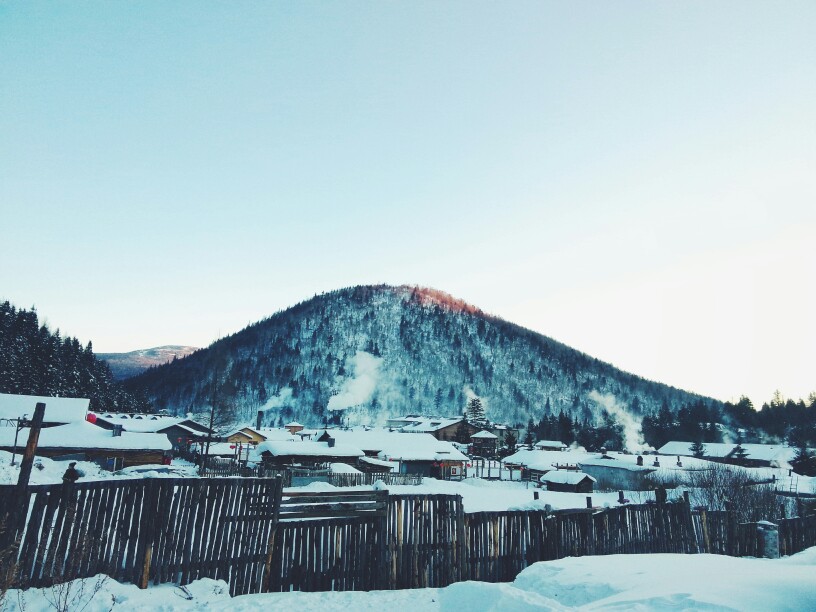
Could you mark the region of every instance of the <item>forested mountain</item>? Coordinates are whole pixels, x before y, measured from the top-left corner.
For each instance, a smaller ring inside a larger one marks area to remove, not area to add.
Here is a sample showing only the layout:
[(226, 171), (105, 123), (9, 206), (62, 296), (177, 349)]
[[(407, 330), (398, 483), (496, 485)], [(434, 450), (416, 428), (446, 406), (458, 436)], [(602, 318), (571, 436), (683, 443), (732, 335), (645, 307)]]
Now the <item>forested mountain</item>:
[(402, 413), (462, 414), (469, 396), (481, 396), (490, 420), (524, 424), (530, 419), (563, 412), (582, 422), (599, 420), (608, 411), (626, 426), (646, 413), (656, 413), (664, 404), (674, 411), (687, 404), (701, 402), (718, 412), (720, 403), (629, 374), (544, 336), (485, 313), (442, 292), (414, 287), (362, 286), (322, 294), (250, 326), (184, 358), (152, 369), (124, 382), (127, 388), (144, 391), (159, 408), (182, 413), (208, 410), (215, 384), (219, 396), (236, 406), (244, 418), (252, 419), (259, 408), (267, 410), (266, 423), (279, 423), (294, 419), (314, 426), (329, 418), (338, 421), (383, 423), (387, 416)]
[(174, 345), (168, 345), (147, 349), (143, 349), (122, 353), (97, 353), (97, 358), (106, 362), (116, 380), (122, 380), (137, 375), (152, 366), (160, 365), (185, 356), (195, 351), (197, 347)]
[(144, 397), (126, 391), (114, 380), (109, 368), (105, 363), (95, 358), (90, 341), (84, 348), (76, 338), (68, 337), (62, 338), (58, 330), (53, 332), (44, 325), (40, 325), (36, 311), (17, 309), (7, 301), (0, 304), (0, 392), (17, 394), (89, 398), (91, 410), (111, 410), (144, 412), (150, 410), (150, 404)]

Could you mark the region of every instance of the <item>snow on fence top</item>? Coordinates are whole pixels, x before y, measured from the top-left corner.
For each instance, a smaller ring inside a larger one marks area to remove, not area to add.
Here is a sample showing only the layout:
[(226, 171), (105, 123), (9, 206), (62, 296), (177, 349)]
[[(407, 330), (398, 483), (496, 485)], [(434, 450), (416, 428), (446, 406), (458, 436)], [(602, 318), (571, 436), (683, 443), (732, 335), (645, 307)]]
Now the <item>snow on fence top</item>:
[(41, 402), (46, 405), (44, 423), (71, 423), (85, 421), (90, 400), (83, 398), (48, 397), (40, 396), (6, 394), (0, 394), (0, 419), (16, 419), (25, 416), (32, 419), (37, 402)]

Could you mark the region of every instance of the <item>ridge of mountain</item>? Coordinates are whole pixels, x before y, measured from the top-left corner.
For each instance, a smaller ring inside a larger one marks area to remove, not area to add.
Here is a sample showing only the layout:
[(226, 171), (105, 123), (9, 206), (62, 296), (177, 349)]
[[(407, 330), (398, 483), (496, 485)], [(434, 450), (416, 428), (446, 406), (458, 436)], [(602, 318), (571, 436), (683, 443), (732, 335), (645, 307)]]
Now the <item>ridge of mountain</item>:
[(107, 363), (113, 375), (115, 380), (122, 380), (139, 374), (150, 367), (164, 364), (176, 358), (182, 358), (196, 351), (198, 347), (179, 345), (167, 345), (146, 349), (140, 349), (128, 352), (118, 353), (97, 353), (97, 358)]
[(179, 413), (208, 411), (216, 377), (220, 401), (235, 405), (241, 418), (253, 421), (258, 410), (265, 411), (264, 423), (278, 424), (293, 419), (312, 425), (333, 422), (382, 424), (390, 416), (407, 413), (461, 414), (470, 396), (481, 397), (490, 420), (519, 424), (563, 411), (578, 420), (597, 420), (606, 412), (626, 421), (657, 411), (664, 403), (672, 410), (701, 399), (713, 407), (721, 407), (721, 402), (630, 374), (543, 335), (484, 312), (441, 291), (415, 286), (376, 285), (351, 287), (317, 295), (243, 329), (185, 357), (150, 369), (124, 382), (128, 388), (145, 393), (158, 408)]

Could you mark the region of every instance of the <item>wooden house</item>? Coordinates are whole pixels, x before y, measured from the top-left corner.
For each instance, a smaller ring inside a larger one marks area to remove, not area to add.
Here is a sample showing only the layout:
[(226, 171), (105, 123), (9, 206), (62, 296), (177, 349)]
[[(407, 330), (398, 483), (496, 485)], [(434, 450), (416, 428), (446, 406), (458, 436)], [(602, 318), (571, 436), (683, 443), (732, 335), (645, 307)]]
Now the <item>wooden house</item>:
[[(137, 465), (169, 463), (172, 447), (166, 436), (158, 434), (143, 434), (124, 432), (117, 430), (108, 431), (84, 421), (41, 429), (36, 455), (57, 459), (66, 459), (94, 461), (106, 469), (114, 470)], [(13, 446), (14, 428), (0, 428), (0, 450), (12, 451)], [(24, 428), (20, 433), (17, 452), (25, 445), (29, 430)]]
[(482, 430), (472, 435), (470, 439), (472, 450), (472, 455), (484, 457), (491, 457), (495, 456), (497, 449), (497, 436), (485, 430)]

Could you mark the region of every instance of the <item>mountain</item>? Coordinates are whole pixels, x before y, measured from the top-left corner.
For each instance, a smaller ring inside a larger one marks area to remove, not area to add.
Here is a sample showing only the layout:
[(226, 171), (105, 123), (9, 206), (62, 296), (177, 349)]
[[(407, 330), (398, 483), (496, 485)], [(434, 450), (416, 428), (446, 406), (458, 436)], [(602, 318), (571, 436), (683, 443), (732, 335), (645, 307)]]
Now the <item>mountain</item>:
[(197, 347), (174, 345), (149, 348), (123, 353), (98, 353), (97, 358), (106, 362), (110, 368), (115, 380), (122, 380), (139, 374), (150, 367), (165, 364), (177, 358), (182, 358), (196, 351)]
[(124, 382), (127, 388), (145, 393), (159, 408), (179, 413), (208, 411), (215, 387), (220, 404), (235, 406), (242, 417), (253, 422), (257, 410), (266, 410), (264, 423), (282, 423), (293, 419), (315, 426), (325, 421), (382, 424), (388, 416), (407, 413), (461, 414), (470, 396), (480, 396), (490, 420), (517, 424), (562, 412), (582, 421), (596, 421), (609, 412), (626, 428), (638, 427), (640, 415), (655, 413), (664, 405), (673, 411), (695, 401), (719, 409), (718, 402), (627, 373), (547, 337), (485, 313), (475, 307), (439, 291), (417, 287), (380, 285), (348, 288), (322, 294), (273, 315), (188, 356), (149, 370)]
[(36, 310), (18, 309), (7, 301), (0, 303), (0, 393), (31, 395), (89, 398), (91, 410), (146, 412), (151, 408), (144, 396), (126, 391), (114, 379), (106, 363), (96, 358), (90, 341), (83, 347), (77, 339), (72, 337), (61, 337), (59, 330), (52, 331), (45, 325), (40, 325)]

